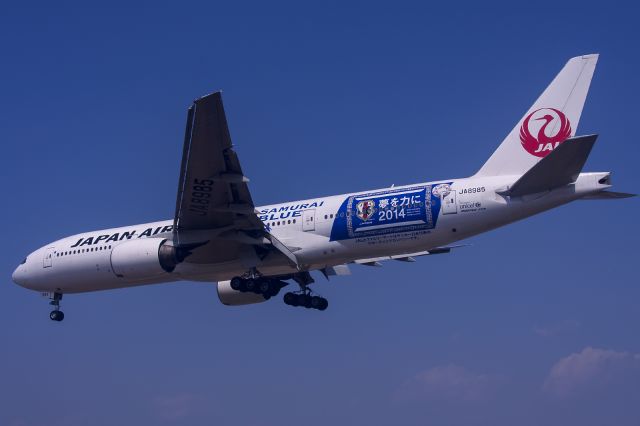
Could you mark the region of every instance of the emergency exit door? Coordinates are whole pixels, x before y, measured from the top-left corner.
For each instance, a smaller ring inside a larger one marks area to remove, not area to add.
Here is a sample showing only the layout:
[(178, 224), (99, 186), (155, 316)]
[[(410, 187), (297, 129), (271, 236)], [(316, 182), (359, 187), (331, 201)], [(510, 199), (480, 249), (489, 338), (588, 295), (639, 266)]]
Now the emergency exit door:
[(302, 214), (302, 230), (305, 231), (314, 231), (315, 229), (315, 209), (310, 209), (308, 210), (304, 210)]
[(453, 214), (457, 213), (456, 191), (451, 191), (449, 194), (442, 198), (442, 208), (443, 214)]

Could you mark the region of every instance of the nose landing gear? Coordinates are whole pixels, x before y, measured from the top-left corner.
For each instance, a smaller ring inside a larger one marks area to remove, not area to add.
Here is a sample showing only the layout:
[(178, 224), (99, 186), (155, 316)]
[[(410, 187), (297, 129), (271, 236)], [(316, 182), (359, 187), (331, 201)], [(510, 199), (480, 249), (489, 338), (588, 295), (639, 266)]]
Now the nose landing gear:
[(54, 293), (49, 295), (51, 301), (48, 303), (55, 308), (50, 313), (50, 319), (54, 321), (61, 322), (64, 318), (64, 313), (60, 309), (60, 301), (63, 295), (60, 293)]

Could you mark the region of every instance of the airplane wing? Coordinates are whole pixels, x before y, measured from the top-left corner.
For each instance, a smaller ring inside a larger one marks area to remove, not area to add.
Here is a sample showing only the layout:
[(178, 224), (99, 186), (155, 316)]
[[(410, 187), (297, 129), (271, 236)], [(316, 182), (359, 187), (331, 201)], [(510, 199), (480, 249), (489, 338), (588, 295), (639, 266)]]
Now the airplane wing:
[(189, 262), (202, 263), (218, 262), (244, 256), (254, 257), (252, 246), (268, 246), (282, 253), (294, 264), (295, 259), (287, 248), (266, 231), (263, 224), (257, 216), (250, 192), (236, 153), (233, 149), (220, 91), (195, 100), (188, 111), (174, 222), (174, 244), (180, 247), (199, 247), (195, 251), (189, 250)]
[(247, 184), (248, 180), (243, 174), (238, 158), (232, 146), (220, 91), (195, 100), (188, 112), (174, 221), (174, 230), (179, 238), (182, 231), (223, 228), (232, 226), (237, 229), (255, 230), (264, 228), (257, 216)]

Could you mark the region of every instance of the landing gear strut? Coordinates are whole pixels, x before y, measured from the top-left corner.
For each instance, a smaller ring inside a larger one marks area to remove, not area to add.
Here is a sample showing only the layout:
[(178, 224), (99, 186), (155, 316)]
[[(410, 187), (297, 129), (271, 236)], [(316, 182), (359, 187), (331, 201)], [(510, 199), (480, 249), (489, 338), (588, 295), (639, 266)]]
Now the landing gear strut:
[(51, 302), (50, 300), (49, 304), (55, 308), (50, 313), (50, 319), (54, 321), (61, 322), (64, 318), (64, 313), (60, 309), (60, 301), (63, 295), (57, 292), (50, 295)]

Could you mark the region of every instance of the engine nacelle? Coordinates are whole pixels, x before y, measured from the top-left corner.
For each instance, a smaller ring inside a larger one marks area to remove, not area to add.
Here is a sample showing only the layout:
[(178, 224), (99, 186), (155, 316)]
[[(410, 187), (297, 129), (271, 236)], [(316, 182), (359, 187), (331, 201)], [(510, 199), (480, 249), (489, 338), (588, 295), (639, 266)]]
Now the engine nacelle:
[(258, 294), (251, 292), (243, 292), (232, 289), (229, 281), (220, 281), (217, 285), (218, 296), (221, 302), (225, 305), (232, 306), (252, 304), (263, 302), (267, 300), (262, 294)]
[(167, 275), (174, 270), (176, 266), (179, 262), (176, 248), (169, 244), (168, 240), (157, 238), (144, 238), (125, 242), (114, 247), (111, 254), (111, 263), (112, 269), (116, 276), (130, 282), (137, 282), (151, 280)]

